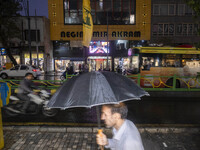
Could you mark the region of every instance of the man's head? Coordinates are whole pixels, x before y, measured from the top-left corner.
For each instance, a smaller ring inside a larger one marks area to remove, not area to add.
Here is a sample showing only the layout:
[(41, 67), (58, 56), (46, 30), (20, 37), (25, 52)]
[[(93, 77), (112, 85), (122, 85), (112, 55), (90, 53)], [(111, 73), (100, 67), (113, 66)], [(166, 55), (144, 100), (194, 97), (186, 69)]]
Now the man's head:
[(120, 122), (125, 119), (126, 119), (128, 111), (127, 106), (123, 103), (119, 103), (121, 104), (113, 104), (103, 105), (102, 108), (102, 112), (101, 119), (104, 120), (106, 127), (110, 128), (111, 127), (116, 127), (118, 124)]
[(25, 78), (29, 80), (33, 80), (34, 77), (33, 76), (31, 73), (27, 73), (25, 76)]

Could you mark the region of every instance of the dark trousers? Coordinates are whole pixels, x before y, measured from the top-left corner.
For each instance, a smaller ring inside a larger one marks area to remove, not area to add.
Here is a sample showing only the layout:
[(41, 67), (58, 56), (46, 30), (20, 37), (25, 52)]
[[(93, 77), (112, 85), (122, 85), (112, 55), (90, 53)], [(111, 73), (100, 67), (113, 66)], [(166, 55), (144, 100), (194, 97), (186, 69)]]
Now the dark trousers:
[(18, 93), (17, 95), (21, 101), (22, 100), (25, 101), (23, 106), (22, 109), (22, 110), (26, 110), (28, 107), (30, 103), (30, 97), (29, 97), (25, 94)]

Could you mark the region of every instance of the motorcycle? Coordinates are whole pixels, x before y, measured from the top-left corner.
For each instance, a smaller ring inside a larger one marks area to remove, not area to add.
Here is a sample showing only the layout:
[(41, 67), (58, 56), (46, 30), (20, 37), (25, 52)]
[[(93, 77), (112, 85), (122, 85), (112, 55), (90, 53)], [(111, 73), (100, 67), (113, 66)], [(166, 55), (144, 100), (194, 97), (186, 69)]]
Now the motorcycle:
[[(66, 78), (66, 70), (65, 73), (64, 71), (60, 77), (60, 78), (63, 82)], [(69, 74), (69, 76), (72, 75), (78, 75), (80, 73), (76, 72), (72, 73), (74, 74)]]
[[(49, 93), (45, 90), (41, 90), (38, 94), (38, 95), (31, 94), (31, 93), (27, 95), (31, 98), (30, 99), (31, 103), (30, 104), (26, 111), (25, 115), (32, 115), (39, 114), (41, 111), (43, 115), (47, 117), (51, 117), (55, 116), (58, 112), (58, 109), (52, 109), (47, 107), (48, 102), (49, 102), (48, 98), (50, 97), (50, 93)], [(8, 115), (13, 117), (18, 115), (22, 114), (21, 112), (23, 105), (25, 101), (21, 100), (16, 96), (11, 95), (10, 98), (10, 102), (5, 108), (5, 113)]]

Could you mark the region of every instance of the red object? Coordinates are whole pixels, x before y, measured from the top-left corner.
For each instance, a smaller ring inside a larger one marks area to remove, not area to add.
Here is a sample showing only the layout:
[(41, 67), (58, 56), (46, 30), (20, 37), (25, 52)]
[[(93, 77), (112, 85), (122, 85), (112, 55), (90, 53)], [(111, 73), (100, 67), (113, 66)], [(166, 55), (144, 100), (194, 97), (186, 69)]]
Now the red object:
[(96, 61), (103, 61), (103, 59), (96, 59)]
[(37, 70), (35, 69), (31, 70), (34, 72), (37, 72)]

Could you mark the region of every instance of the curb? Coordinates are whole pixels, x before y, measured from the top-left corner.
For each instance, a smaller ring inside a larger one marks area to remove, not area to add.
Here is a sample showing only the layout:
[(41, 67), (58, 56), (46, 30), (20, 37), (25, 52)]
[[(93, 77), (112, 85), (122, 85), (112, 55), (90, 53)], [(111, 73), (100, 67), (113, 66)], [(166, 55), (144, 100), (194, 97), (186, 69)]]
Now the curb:
[[(15, 131), (19, 131), (36, 132), (62, 132), (79, 133), (97, 133), (98, 129), (99, 128), (95, 128), (91, 127), (92, 128), (84, 127), (49, 127), (31, 126), (4, 126), (3, 129), (4, 131), (8, 131), (10, 130)], [(167, 127), (138, 127), (139, 132), (142, 133), (148, 132), (151, 133), (161, 133), (165, 134), (170, 133), (200, 133), (200, 128), (189, 127), (187, 128)], [(102, 128), (104, 132), (111, 132), (111, 129), (103, 128)]]

